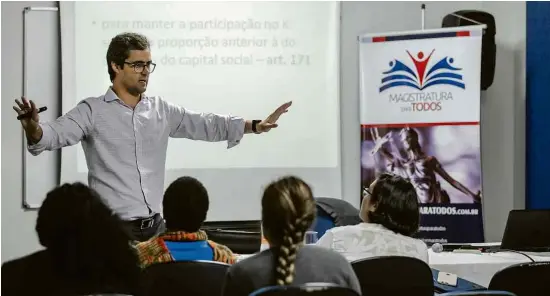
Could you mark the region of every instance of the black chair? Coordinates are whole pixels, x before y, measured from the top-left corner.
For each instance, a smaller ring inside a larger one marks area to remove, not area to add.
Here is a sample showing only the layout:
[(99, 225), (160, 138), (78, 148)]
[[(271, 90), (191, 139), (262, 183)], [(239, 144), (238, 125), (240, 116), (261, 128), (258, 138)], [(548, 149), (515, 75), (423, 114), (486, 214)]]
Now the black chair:
[(318, 211), (320, 210), (332, 217), (335, 224), (335, 226), (340, 226), (355, 225), (363, 222), (360, 217), (360, 210), (355, 207), (348, 202), (342, 199), (336, 198), (320, 197), (316, 197), (315, 200)]
[(221, 295), (225, 278), (229, 265), (224, 263), (209, 261), (179, 261), (174, 262), (155, 264), (150, 266), (145, 269), (143, 275), (142, 292), (142, 296), (162, 295), (165, 296), (178, 295), (214, 296)]
[(522, 263), (513, 265), (501, 270), (494, 275), (491, 280), (488, 288), (491, 290), (502, 290), (511, 292), (519, 296), (531, 296), (550, 295), (550, 286), (549, 282), (550, 278), (550, 262), (531, 262), (529, 263)]
[(360, 296), (358, 293), (351, 289), (346, 287), (342, 287), (335, 284), (329, 283), (309, 283), (304, 285), (294, 286), (273, 286), (262, 288), (250, 294), (249, 296), (295, 296)]
[(261, 240), (261, 221), (257, 220), (252, 220), (248, 221), (212, 221), (206, 222), (202, 225), (201, 229), (207, 233), (209, 239), (217, 243), (222, 244), (230, 248), (234, 252), (238, 254), (252, 254), (257, 252), (260, 250)]
[(363, 259), (352, 262), (352, 266), (357, 276), (361, 286), (363, 295), (374, 296), (400, 295), (415, 296), (434, 296), (434, 287), (431, 268), (424, 262), (416, 258), (400, 256), (382, 256)]
[(217, 243), (222, 244), (226, 246), (231, 249), (234, 253), (241, 254), (252, 254), (257, 252), (260, 250), (261, 242), (261, 232), (243, 231), (231, 230), (213, 229), (204, 230), (207, 234), (209, 239)]
[(484, 290), (486, 291), (472, 291), (456, 292), (458, 291), (439, 294), (437, 295), (439, 296), (518, 296), (510, 292), (502, 291), (488, 290)]
[(261, 220), (242, 220), (240, 221), (205, 221), (200, 229), (207, 230), (217, 229), (228, 230), (232, 230), (252, 232), (261, 232)]

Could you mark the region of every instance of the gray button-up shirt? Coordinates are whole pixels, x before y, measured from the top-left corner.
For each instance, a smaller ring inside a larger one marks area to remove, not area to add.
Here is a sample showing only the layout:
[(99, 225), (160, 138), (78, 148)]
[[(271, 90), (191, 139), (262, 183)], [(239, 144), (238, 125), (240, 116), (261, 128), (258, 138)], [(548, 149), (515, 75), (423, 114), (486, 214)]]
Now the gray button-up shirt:
[(197, 113), (167, 102), (159, 97), (152, 97), (144, 95), (134, 109), (128, 106), (109, 88), (105, 95), (83, 100), (73, 109), (53, 122), (39, 123), (43, 130), (43, 135), (39, 143), (27, 146), (30, 153), (36, 156), (45, 150), (54, 150), (81, 142), (88, 166), (88, 185), (97, 191), (108, 205), (123, 219), (128, 220), (149, 216), (160, 211), (163, 195), (167, 146), (169, 137), (208, 141), (228, 141), (228, 148), (237, 145), (243, 137), (245, 121), (239, 117), (217, 115), (210, 113)]

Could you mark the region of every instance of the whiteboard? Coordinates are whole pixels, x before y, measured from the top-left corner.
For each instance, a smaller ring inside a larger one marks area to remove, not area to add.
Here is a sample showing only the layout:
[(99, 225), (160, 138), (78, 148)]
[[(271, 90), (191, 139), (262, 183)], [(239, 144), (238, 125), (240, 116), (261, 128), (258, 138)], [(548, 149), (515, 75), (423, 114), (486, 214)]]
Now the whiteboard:
[[(23, 29), (23, 95), (36, 103), (38, 107), (47, 106), (48, 110), (40, 114), (40, 121), (53, 121), (60, 115), (60, 104), (61, 100), (60, 85), (61, 68), (60, 61), (60, 40), (59, 13), (57, 7), (28, 7), (23, 10), (23, 18), (24, 22)], [(47, 193), (59, 184), (60, 151), (46, 151), (37, 156), (32, 156), (27, 149), (26, 137), (24, 135), (22, 144), (23, 154), (23, 207), (27, 209), (35, 209), (40, 207)], [(56, 174), (50, 174), (53, 170)]]

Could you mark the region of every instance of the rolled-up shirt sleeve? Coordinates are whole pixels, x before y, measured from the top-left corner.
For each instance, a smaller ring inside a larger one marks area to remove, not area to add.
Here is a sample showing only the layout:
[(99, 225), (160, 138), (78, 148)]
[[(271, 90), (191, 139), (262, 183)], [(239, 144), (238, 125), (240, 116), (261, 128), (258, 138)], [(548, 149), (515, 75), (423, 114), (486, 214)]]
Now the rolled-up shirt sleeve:
[(92, 126), (92, 111), (88, 102), (82, 101), (74, 108), (64, 115), (51, 122), (41, 122), (39, 124), (43, 132), (42, 137), (39, 142), (27, 146), (28, 151), (33, 155), (38, 155), (45, 150), (49, 151), (59, 149), (63, 147), (70, 146), (77, 144), (86, 136), (87, 136)]
[(170, 137), (177, 138), (186, 138), (194, 140), (199, 140), (213, 142), (224, 141), (228, 141), (228, 148), (231, 148), (239, 144), (244, 134), (245, 122), (244, 118), (228, 115), (222, 115), (211, 113), (202, 113), (193, 111), (165, 102), (167, 104), (168, 118), (170, 126)]

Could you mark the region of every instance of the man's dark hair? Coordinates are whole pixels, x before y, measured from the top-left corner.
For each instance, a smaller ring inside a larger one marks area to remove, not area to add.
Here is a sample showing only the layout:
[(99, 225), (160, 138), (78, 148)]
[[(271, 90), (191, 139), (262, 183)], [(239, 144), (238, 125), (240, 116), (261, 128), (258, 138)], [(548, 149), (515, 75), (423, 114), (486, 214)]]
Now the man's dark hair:
[(110, 43), (107, 51), (106, 58), (108, 70), (111, 82), (113, 82), (116, 75), (114, 71), (111, 66), (111, 62), (113, 62), (117, 65), (122, 68), (124, 65), (125, 60), (129, 57), (131, 50), (145, 50), (150, 48), (150, 44), (147, 38), (143, 35), (136, 33), (122, 33), (113, 37)]
[(195, 232), (199, 230), (206, 218), (209, 207), (209, 199), (207, 190), (200, 181), (192, 177), (184, 176), (172, 182), (165, 192), (163, 202), (163, 210), (164, 218), (166, 222), (166, 226), (169, 231), (178, 231)]
[(35, 228), (40, 242), (47, 250), (55, 264), (57, 273), (85, 291), (106, 292), (104, 288), (110, 288), (115, 292), (134, 291), (141, 272), (137, 255), (130, 245), (130, 239), (127, 233), (123, 230), (121, 221), (101, 199), (97, 192), (85, 185), (79, 182), (72, 184), (64, 184), (54, 189), (48, 193), (39, 211)]
[(380, 224), (388, 229), (400, 234), (407, 236), (411, 236), (416, 233), (419, 227), (419, 221), (420, 219), (418, 198), (415, 188), (408, 180), (396, 175), (386, 174), (382, 174), (378, 178), (371, 193), (369, 203), (375, 207), (374, 211), (367, 211), (368, 219), (370, 223)]

